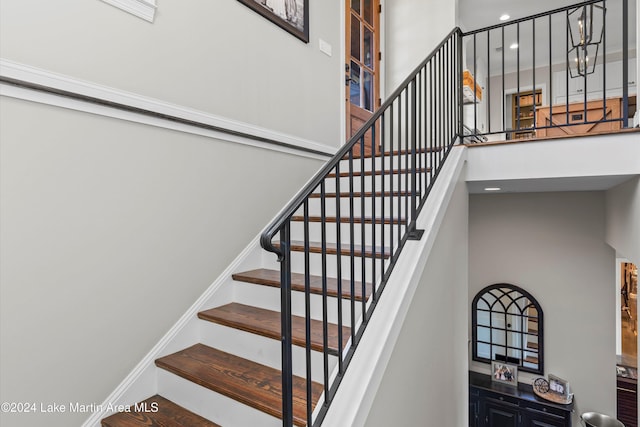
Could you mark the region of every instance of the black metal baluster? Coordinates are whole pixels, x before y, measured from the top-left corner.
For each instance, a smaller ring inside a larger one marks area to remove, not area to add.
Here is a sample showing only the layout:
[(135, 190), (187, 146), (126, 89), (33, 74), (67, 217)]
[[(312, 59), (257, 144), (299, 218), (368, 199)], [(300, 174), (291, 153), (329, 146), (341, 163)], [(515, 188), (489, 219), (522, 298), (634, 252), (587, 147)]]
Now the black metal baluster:
[(394, 168), (393, 164), (394, 160), (394, 149), (395, 145), (394, 140), (395, 133), (394, 132), (394, 124), (395, 120), (394, 109), (395, 100), (389, 107), (390, 116), (389, 129), (390, 140), (389, 147), (390, 154), (389, 159), (390, 167), (389, 174), (390, 184), (389, 188), (390, 194), (390, 199), (389, 203), (390, 211), (390, 225), (389, 230), (390, 254), (393, 258), (394, 248), (394, 194)]
[(416, 125), (417, 116), (416, 112), (417, 108), (416, 100), (417, 94), (417, 77), (411, 85), (411, 119), (410, 140), (411, 160), (411, 190), (406, 192), (410, 199), (405, 201), (406, 209), (410, 203), (410, 212), (406, 216), (407, 225), (410, 238), (416, 238), (416, 215), (417, 211), (416, 200), (417, 178), (417, 151), (416, 147), (417, 143), (417, 123)]
[(323, 340), (324, 381), (325, 395), (326, 400), (331, 400), (329, 378), (329, 363), (328, 358), (329, 354), (328, 339), (328, 317), (327, 308), (328, 304), (327, 297), (327, 244), (326, 221), (326, 202), (325, 179), (320, 183), (321, 193), (321, 249), (322, 271), (322, 318)]
[(602, 62), (603, 70), (603, 97), (602, 95), (603, 103), (603, 119), (607, 119), (607, 111), (606, 102), (607, 97), (606, 84), (606, 70), (607, 66), (606, 53), (607, 52), (606, 45), (606, 15), (607, 11), (606, 6), (606, 0), (603, 0), (603, 23), (602, 44), (603, 52), (602, 56), (603, 60)]
[(629, 12), (628, 0), (622, 0), (622, 40), (623, 44), (622, 48), (623, 60), (623, 77), (622, 75), (623, 84), (622, 88), (623, 92), (622, 97), (623, 97), (622, 104), (622, 128), (628, 128), (629, 104), (629, 90), (628, 86), (629, 82), (629, 42), (628, 38), (629, 32), (628, 16)]
[[(376, 187), (375, 183), (376, 177), (376, 168), (375, 164), (377, 159), (376, 152), (374, 149), (370, 162), (371, 162), (371, 208), (372, 212), (371, 215), (372, 219), (371, 226), (372, 234), (371, 238), (372, 246), (372, 270), (371, 275), (373, 290), (373, 298), (375, 302), (377, 298), (375, 291), (376, 281), (376, 229), (377, 225), (376, 210)], [(371, 128), (372, 141), (376, 141), (376, 133), (375, 131), (377, 122), (374, 122)], [(366, 293), (365, 283), (363, 280), (362, 285), (362, 296)], [(385, 227), (383, 223), (381, 227)]]
[(537, 128), (536, 113), (537, 96), (536, 85), (536, 27), (535, 17), (532, 22), (532, 34), (533, 38), (532, 45), (533, 66), (532, 69), (533, 91), (533, 125), (534, 133)]
[(477, 56), (476, 49), (477, 45), (476, 34), (475, 32), (473, 35), (473, 70), (474, 68), (473, 75), (473, 85), (472, 89), (474, 102), (473, 104), (474, 124), (473, 135), (477, 134), (477, 105), (478, 101), (476, 93), (477, 71)]
[[(361, 279), (364, 284), (366, 281), (366, 238), (365, 215), (365, 193), (366, 189), (365, 166), (365, 136), (363, 135), (360, 142), (360, 181), (361, 185), (360, 200), (360, 221), (361, 243)], [(362, 310), (363, 322), (367, 321), (366, 312), (366, 301), (362, 298)]]
[(355, 319), (355, 246), (354, 239), (355, 241), (354, 220), (354, 188), (353, 179), (354, 175), (353, 164), (353, 148), (349, 150), (349, 210), (350, 214), (349, 219), (350, 241), (350, 286), (351, 296), (350, 300), (351, 308), (351, 323), (352, 327), (351, 329), (352, 345), (355, 345), (356, 340)]
[(280, 249), (282, 254), (281, 265), (281, 346), (282, 359), (281, 361), (282, 367), (282, 403), (283, 427), (289, 427), (293, 425), (293, 391), (292, 378), (293, 374), (292, 363), (292, 341), (291, 318), (291, 262), (290, 239), (290, 219), (285, 222), (280, 234)]
[(338, 362), (339, 372), (342, 376), (344, 372), (343, 353), (343, 333), (342, 329), (343, 323), (342, 300), (342, 249), (341, 226), (342, 222), (341, 213), (341, 203), (340, 182), (341, 178), (340, 165), (340, 161), (336, 165), (335, 197), (336, 209), (336, 246), (337, 252), (336, 259), (337, 265), (336, 269), (337, 281), (337, 301), (338, 323)]
[[(385, 265), (385, 254), (386, 250), (385, 245), (386, 198), (387, 197), (386, 190), (386, 146), (385, 142), (386, 138), (385, 119), (385, 113), (381, 112), (381, 131), (380, 135), (381, 139), (381, 193), (382, 197), (381, 202), (381, 264), (381, 276), (384, 281)], [(372, 285), (372, 292), (375, 296), (375, 292), (375, 280)], [(363, 286), (366, 292), (366, 284), (363, 283)], [(363, 298), (366, 298), (366, 293), (363, 293)]]
[(430, 111), (429, 136), (430, 144), (430, 162), (429, 185), (430, 187), (432, 185), (435, 170), (436, 154), (437, 147), (435, 141), (436, 135), (435, 128), (436, 124), (435, 107), (434, 105), (436, 101), (434, 84), (435, 76), (434, 77), (435, 69), (435, 62), (433, 58), (429, 61), (430, 69), (429, 83), (430, 89), (429, 97)]
[[(502, 109), (502, 113), (503, 131), (507, 132), (506, 118), (505, 95), (505, 44), (504, 42), (505, 38), (504, 36), (505, 28), (503, 25), (501, 28), (501, 64), (502, 68), (501, 72), (502, 86), (501, 99)], [(508, 139), (514, 135), (513, 133), (509, 134), (505, 133)]]
[[(462, 47), (463, 39), (462, 33), (459, 31), (456, 38), (457, 68), (458, 83), (456, 85), (458, 91), (457, 96), (458, 104), (458, 131), (461, 142), (464, 142), (463, 135), (464, 137), (463, 109), (464, 109), (463, 86), (463, 51)], [(433, 168), (433, 165), (430, 166)]]
[[(566, 59), (566, 68), (565, 72), (566, 86), (565, 90), (566, 98), (565, 102), (566, 116), (566, 123), (568, 126), (570, 122), (569, 117), (569, 69), (570, 65), (569, 60), (569, 53), (567, 48)], [(569, 12), (567, 9), (566, 14), (566, 18), (565, 22), (566, 28), (566, 46), (569, 46)]]
[(400, 95), (398, 99), (398, 145), (397, 149), (398, 167), (397, 201), (398, 215), (397, 222), (398, 226), (397, 230), (398, 238), (398, 243), (397, 247), (400, 248), (400, 242), (402, 237), (401, 232), (400, 221), (402, 214), (401, 202), (402, 186), (402, 174), (401, 176), (402, 168), (402, 100), (402, 94), (406, 92), (403, 90)]
[[(554, 102), (553, 97), (553, 78), (552, 55), (552, 16), (553, 15), (549, 14), (549, 68), (549, 93), (548, 97), (549, 101), (549, 126), (552, 122), (553, 112), (553, 106)], [(548, 125), (545, 123), (543, 124), (546, 126)]]
[(310, 240), (309, 231), (309, 198), (304, 201), (303, 209), (304, 245), (304, 250), (305, 304), (305, 334), (306, 376), (307, 380), (306, 385), (306, 389), (307, 425), (312, 426), (312, 421), (313, 410), (312, 381), (311, 343), (311, 305), (310, 296), (311, 292), (310, 287), (310, 248), (309, 244)]
[(520, 25), (519, 21), (516, 25), (516, 29), (517, 33), (516, 44), (519, 46), (516, 48), (517, 64), (516, 74), (517, 80), (517, 102), (516, 107), (517, 125), (516, 127), (519, 131), (521, 128), (520, 117), (521, 113), (520, 106), (521, 102), (520, 91)]
[(490, 31), (487, 31), (487, 88), (486, 92), (487, 106), (487, 112), (488, 132), (491, 133), (491, 107), (490, 109), (491, 103), (491, 85), (490, 62)]

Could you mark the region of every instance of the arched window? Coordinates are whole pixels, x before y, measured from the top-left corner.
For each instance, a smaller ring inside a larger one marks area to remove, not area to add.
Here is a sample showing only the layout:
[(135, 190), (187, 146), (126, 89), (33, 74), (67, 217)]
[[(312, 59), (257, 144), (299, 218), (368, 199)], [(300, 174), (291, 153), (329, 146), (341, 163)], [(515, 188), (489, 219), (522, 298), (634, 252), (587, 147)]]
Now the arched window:
[(472, 326), (473, 360), (488, 363), (495, 360), (502, 361), (516, 365), (523, 371), (544, 375), (543, 356), (543, 312), (539, 304), (531, 294), (515, 285), (502, 283), (488, 286), (481, 290), (475, 297), (472, 304)]

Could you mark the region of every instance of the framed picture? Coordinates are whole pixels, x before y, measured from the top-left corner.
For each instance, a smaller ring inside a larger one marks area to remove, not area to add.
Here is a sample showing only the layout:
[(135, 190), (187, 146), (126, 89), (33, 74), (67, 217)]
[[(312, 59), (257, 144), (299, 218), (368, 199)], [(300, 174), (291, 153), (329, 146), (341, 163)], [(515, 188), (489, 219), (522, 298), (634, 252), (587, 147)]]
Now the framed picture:
[(503, 383), (514, 386), (518, 386), (518, 368), (514, 365), (510, 365), (500, 361), (492, 361), (492, 381)]
[(309, 0), (237, 0), (290, 33), (307, 43), (309, 42)]
[(553, 392), (565, 397), (565, 399), (568, 399), (570, 394), (570, 385), (567, 381), (560, 378), (554, 375), (550, 374), (548, 375), (549, 383), (549, 388), (550, 392)]

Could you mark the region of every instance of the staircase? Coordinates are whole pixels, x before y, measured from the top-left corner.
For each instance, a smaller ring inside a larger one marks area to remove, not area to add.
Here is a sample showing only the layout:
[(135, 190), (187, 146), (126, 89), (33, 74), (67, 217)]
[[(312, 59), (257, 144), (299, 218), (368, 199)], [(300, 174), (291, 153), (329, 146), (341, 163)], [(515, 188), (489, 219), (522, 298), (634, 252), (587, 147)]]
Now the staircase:
[[(407, 240), (420, 238), (416, 219), (457, 137), (460, 110), (456, 106), (462, 93), (452, 78), (447, 86), (439, 82), (442, 76), (431, 60), (445, 54), (452, 58), (458, 58), (459, 32), (456, 28), (357, 133), (319, 172), (263, 232), (260, 242), (265, 250), (276, 253), (276, 257), (256, 247), (219, 288), (214, 296), (188, 322), (193, 333), (179, 342), (190, 344), (168, 351), (162, 350), (155, 360), (155, 395), (102, 419), (101, 424), (108, 427), (127, 426), (317, 426), (321, 424), (392, 271)], [(365, 141), (376, 141), (375, 154), (366, 154)]]
[[(208, 390), (230, 398), (270, 416), (273, 425), (281, 425), (282, 410), (281, 371), (273, 367), (273, 363), (239, 352), (235, 354), (217, 348), (214, 338), (157, 359), (155, 363), (158, 368)], [(247, 345), (254, 345), (249, 334), (279, 342), (281, 333), (280, 312), (266, 308), (270, 304), (261, 304), (260, 295), (271, 293), (270, 299), (276, 298), (280, 291), (280, 271), (276, 270), (277, 262), (273, 259), (269, 266), (235, 273), (231, 276), (234, 282), (246, 289), (236, 292), (236, 301), (201, 311), (196, 315), (205, 328), (212, 325), (229, 329), (226, 333), (239, 335), (233, 341), (247, 340)], [(157, 395), (135, 405), (132, 411), (116, 413), (101, 421), (104, 427), (161, 425), (212, 426), (218, 425), (166, 398)], [(306, 317), (294, 315), (291, 319), (293, 344), (303, 349), (308, 345), (317, 357), (322, 357), (325, 346), (333, 366), (337, 366), (337, 356), (348, 348), (352, 335), (348, 320), (340, 327), (334, 322), (310, 319), (310, 340), (306, 338)], [(353, 281), (343, 278), (339, 284), (337, 278), (309, 274), (309, 294), (321, 299), (325, 288), (329, 306), (337, 310), (337, 300), (339, 293), (344, 303), (344, 311), (351, 311), (350, 302), (354, 300), (355, 305), (369, 305), (373, 287), (371, 282)], [(406, 225), (405, 218), (385, 216), (373, 217), (368, 210), (357, 214), (353, 219), (355, 225), (367, 224), (367, 235), (371, 235), (374, 226), (380, 234), (384, 226), (388, 234), (393, 226), (397, 231)], [(307, 425), (307, 379), (297, 375), (293, 377), (293, 423), (298, 426)], [(374, 256), (378, 259), (388, 261), (392, 252), (389, 247), (354, 244), (353, 248), (345, 244), (340, 249), (341, 256), (347, 259), (354, 256), (356, 264)], [(305, 274), (293, 271), (291, 275), (291, 288), (296, 295), (292, 298), (302, 302), (295, 312), (304, 312)], [(320, 377), (320, 381), (311, 381), (312, 398), (310, 403), (312, 412), (321, 400), (324, 389), (321, 372), (311, 376)], [(319, 211), (308, 215), (308, 222), (318, 225), (318, 232), (321, 224), (337, 224), (337, 216), (322, 216)], [(305, 250), (304, 235), (291, 241), (291, 250), (303, 254)], [(308, 251), (319, 258), (323, 256), (322, 242), (309, 242)], [(324, 242), (324, 256), (338, 255), (336, 242)], [(363, 174), (343, 175), (340, 179), (345, 181), (372, 176), (371, 170), (365, 169)], [(334, 192), (324, 196), (335, 201), (350, 197), (348, 192), (338, 195)], [(390, 153), (367, 159), (369, 165), (384, 156), (389, 157)], [(294, 222), (304, 223), (304, 214), (292, 217)], [(343, 229), (350, 227), (348, 218), (340, 218)], [(321, 311), (321, 301), (316, 301), (312, 311)], [(430, 172), (430, 168), (422, 168), (419, 172), (422, 176)], [(397, 195), (408, 196), (408, 191), (393, 191)], [(295, 363), (304, 365), (303, 357), (298, 357)], [(391, 190), (384, 194), (390, 204)], [(314, 193), (311, 198), (320, 199), (320, 193)], [(354, 198), (362, 197), (361, 192), (354, 192)], [(198, 396), (206, 395), (206, 391), (200, 389)], [(361, 311), (356, 315), (360, 321)], [(390, 186), (391, 174), (387, 178)], [(396, 174), (404, 171), (396, 169)]]

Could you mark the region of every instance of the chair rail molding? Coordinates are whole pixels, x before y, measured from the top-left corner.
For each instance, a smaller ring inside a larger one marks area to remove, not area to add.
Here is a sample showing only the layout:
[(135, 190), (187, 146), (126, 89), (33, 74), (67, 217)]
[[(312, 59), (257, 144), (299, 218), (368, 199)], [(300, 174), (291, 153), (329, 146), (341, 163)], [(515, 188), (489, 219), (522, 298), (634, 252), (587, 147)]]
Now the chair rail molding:
[(102, 0), (102, 1), (143, 19), (149, 22), (153, 23), (157, 6), (156, 5), (155, 0)]
[(0, 95), (74, 110), (188, 133), (316, 159), (325, 160), (336, 152), (337, 148), (277, 131), (178, 105), (63, 75), (5, 59), (0, 58)]

